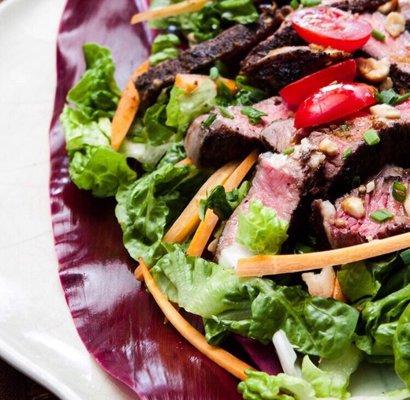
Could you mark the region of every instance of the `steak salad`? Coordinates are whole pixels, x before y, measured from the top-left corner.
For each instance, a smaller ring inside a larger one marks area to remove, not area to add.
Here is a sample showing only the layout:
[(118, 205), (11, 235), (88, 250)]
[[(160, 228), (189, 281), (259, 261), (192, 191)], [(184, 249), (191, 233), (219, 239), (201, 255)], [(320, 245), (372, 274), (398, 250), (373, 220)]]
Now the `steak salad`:
[[(365, 0), (348, 1), (292, 0), (289, 4), (246, 0), (185, 1), (153, 0), (150, 10), (136, 14), (131, 23), (147, 23), (156, 30), (149, 59), (135, 69), (122, 91), (115, 80), (115, 65), (109, 49), (93, 42), (84, 44), (85, 72), (77, 84), (69, 91), (61, 119), (65, 132), (71, 182), (97, 198), (115, 197), (117, 218), (123, 233), (123, 243), (136, 265), (135, 276), (144, 282), (168, 319), (182, 335), (207, 356), (241, 380), (237, 389), (245, 400), (281, 399), (286, 400), (341, 399), (354, 398), (359, 376), (374, 368), (380, 376), (393, 375), (393, 382), (376, 394), (360, 392), (365, 399), (409, 399), (410, 395), (410, 61), (409, 3), (405, 1)], [(259, 342), (279, 360), (284, 372), (270, 376), (246, 348), (244, 343)], [(225, 350), (233, 340), (245, 346), (240, 358)], [(197, 330), (185, 320), (196, 321)]]

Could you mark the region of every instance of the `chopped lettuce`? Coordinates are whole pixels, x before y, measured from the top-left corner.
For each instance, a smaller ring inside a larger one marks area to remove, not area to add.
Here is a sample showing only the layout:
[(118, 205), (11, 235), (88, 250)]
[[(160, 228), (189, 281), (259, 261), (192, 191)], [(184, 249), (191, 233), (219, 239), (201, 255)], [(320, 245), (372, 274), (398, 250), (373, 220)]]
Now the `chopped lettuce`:
[(395, 362), (395, 368), (396, 372), (400, 378), (404, 381), (409, 390), (410, 388), (410, 304), (408, 304), (406, 308), (399, 318), (396, 330), (394, 334), (393, 341), (393, 347)]
[(94, 44), (87, 44), (83, 47), (86, 63), (86, 70), (79, 82), (69, 91), (67, 99), (73, 106), (66, 105), (61, 116), (61, 120), (65, 133), (67, 151), (70, 159), (69, 170), (71, 179), (80, 189), (89, 190), (97, 197), (106, 197), (115, 195), (118, 187), (135, 180), (136, 175), (134, 171), (129, 168), (124, 155), (113, 150), (110, 145), (111, 131), (111, 124), (109, 119), (114, 113), (119, 97), (119, 90), (114, 78), (114, 72), (115, 68), (109, 50)]
[(198, 186), (202, 182), (203, 174), (193, 166), (178, 166), (165, 162), (161, 167), (150, 173), (145, 175), (130, 185), (120, 188), (117, 194), (116, 216), (122, 228), (124, 245), (132, 257), (137, 260), (141, 257), (151, 266), (164, 250), (161, 242), (166, 229), (176, 218), (180, 212), (192, 197)]
[(160, 161), (157, 166), (157, 168), (161, 168), (163, 165), (168, 164), (175, 164), (180, 161), (186, 158), (186, 153), (184, 145), (182, 141), (181, 142), (177, 142), (172, 144)]
[(223, 186), (219, 185), (214, 188), (208, 195), (206, 198), (200, 201), (200, 210), (199, 210), (201, 219), (203, 219), (207, 210), (207, 209), (211, 209), (221, 220), (227, 220), (233, 212), (243, 200), (249, 191), (250, 185), (250, 181), (244, 181), (240, 187), (233, 190), (227, 193)]
[(238, 221), (239, 221), (237, 239), (238, 243), (242, 244), (251, 251), (257, 254), (275, 254), (279, 252), (282, 244), (288, 237), (287, 233), (288, 227), (288, 223), (278, 218), (275, 211), (263, 205), (260, 201), (256, 200), (250, 204), (249, 209), (246, 213), (239, 214)]
[(205, 77), (199, 80), (199, 85), (192, 93), (185, 93), (185, 91), (178, 87), (174, 86), (171, 91), (169, 102), (166, 108), (166, 116), (167, 114), (166, 124), (170, 127), (176, 128), (181, 137), (187, 129), (191, 121), (193, 121), (196, 117), (209, 111), (214, 105), (217, 92), (215, 83), (208, 77)]
[(151, 47), (151, 55), (149, 58), (150, 65), (154, 66), (155, 65), (167, 60), (176, 58), (179, 53), (178, 46), (180, 45), (180, 41), (178, 37), (174, 34), (159, 34), (154, 40)]
[(322, 359), (317, 367), (308, 356), (304, 356), (302, 364), (302, 377), (312, 385), (315, 391), (316, 397), (343, 399), (349, 398), (348, 388), (350, 377), (357, 368), (361, 359), (361, 352), (352, 344), (339, 358), (330, 360), (328, 359)]
[(188, 311), (206, 318), (206, 336), (210, 342), (215, 343), (228, 332), (234, 332), (266, 343), (270, 341), (274, 333), (280, 329), (284, 331), (294, 347), (304, 353), (330, 358), (339, 357), (351, 342), (356, 325), (358, 314), (355, 309), (343, 303), (334, 300), (311, 296), (299, 287), (286, 287), (278, 286), (271, 280), (258, 278), (248, 279), (240, 279), (233, 270), (224, 268), (216, 264), (200, 258), (186, 256), (180, 248), (175, 247), (173, 251), (162, 257), (152, 270), (155, 279), (164, 293), (174, 302)]
[(244, 400), (315, 400), (316, 398), (313, 388), (308, 382), (301, 378), (295, 377), (281, 373), (275, 376), (269, 375), (263, 372), (248, 370), (247, 373), (247, 379), (239, 383), (238, 390), (243, 396)]
[(379, 300), (366, 302), (361, 313), (361, 318), (359, 328), (359, 333), (356, 338), (356, 343), (358, 347), (370, 356), (370, 361), (381, 362), (388, 362), (393, 360), (393, 340), (397, 327), (399, 319), (410, 302), (410, 283), (401, 289)]
[[(197, 12), (183, 14), (173, 17), (151, 21), (151, 26), (157, 29), (179, 30), (187, 37), (189, 41), (195, 43), (211, 39), (216, 36), (230, 24), (233, 23), (247, 24), (256, 22), (260, 16), (251, 0), (223, 0), (206, 4), (203, 9)], [(179, 1), (167, 0), (153, 0), (151, 4), (151, 8), (156, 8), (166, 6), (173, 3), (177, 3)]]

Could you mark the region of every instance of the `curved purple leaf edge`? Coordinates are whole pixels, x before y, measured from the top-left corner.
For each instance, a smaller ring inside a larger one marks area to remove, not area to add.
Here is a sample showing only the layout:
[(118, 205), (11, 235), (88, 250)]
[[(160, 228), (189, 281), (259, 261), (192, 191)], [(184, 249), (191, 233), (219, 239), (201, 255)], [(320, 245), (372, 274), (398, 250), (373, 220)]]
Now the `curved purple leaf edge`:
[[(84, 69), (82, 45), (87, 42), (95, 42), (108, 46), (112, 51), (117, 68), (116, 77), (122, 87), (133, 69), (147, 58), (152, 32), (141, 25), (133, 28), (128, 22), (137, 9), (131, 0), (68, 0), (61, 21), (57, 43), (57, 85), (54, 109), (50, 130), (51, 169), (50, 174), (50, 194), (52, 221), (62, 287), (77, 330), (87, 349), (106, 372), (136, 392), (141, 399), (187, 399), (228, 400), (241, 398), (236, 390), (237, 380), (204, 356), (181, 337), (170, 324), (164, 324), (163, 316), (150, 296), (132, 274), (135, 263), (127, 254), (122, 243), (122, 234), (114, 214), (115, 200), (95, 200), (91, 195), (76, 188), (69, 179), (64, 136), (59, 120), (67, 92), (79, 78)], [(242, 338), (241, 345), (254, 364), (271, 373), (277, 373), (279, 369), (273, 350)], [(140, 0), (139, 9), (144, 7), (144, 0)]]

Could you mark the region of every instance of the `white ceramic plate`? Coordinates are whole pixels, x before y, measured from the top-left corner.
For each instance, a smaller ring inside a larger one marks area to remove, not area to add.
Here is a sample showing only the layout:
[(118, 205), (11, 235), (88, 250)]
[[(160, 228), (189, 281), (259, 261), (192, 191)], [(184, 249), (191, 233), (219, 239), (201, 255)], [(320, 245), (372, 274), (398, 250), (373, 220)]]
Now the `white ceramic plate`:
[(48, 129), (52, 110), (55, 86), (55, 42), (59, 22), (65, 0), (5, 0), (0, 6), (0, 141), (0, 262), (0, 356), (65, 400), (115, 399), (120, 400), (132, 398), (103, 372), (89, 355), (78, 336), (71, 319), (58, 278), (51, 228), (48, 191), (49, 163)]

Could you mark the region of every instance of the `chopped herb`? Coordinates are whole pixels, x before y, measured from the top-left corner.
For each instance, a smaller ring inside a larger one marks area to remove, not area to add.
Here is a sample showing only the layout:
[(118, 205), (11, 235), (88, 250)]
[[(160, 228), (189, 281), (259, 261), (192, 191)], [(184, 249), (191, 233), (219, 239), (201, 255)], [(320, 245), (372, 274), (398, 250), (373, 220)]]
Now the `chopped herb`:
[(234, 119), (234, 115), (231, 113), (230, 112), (227, 107), (221, 106), (218, 107), (222, 116), (230, 119)]
[(345, 149), (342, 155), (342, 159), (344, 160), (351, 156), (353, 151), (352, 150), (351, 148), (347, 148), (346, 151)]
[(403, 204), (406, 199), (407, 195), (407, 188), (403, 183), (399, 181), (394, 181), (392, 187), (392, 194), (394, 199), (399, 202)]
[(377, 131), (375, 129), (371, 129), (364, 132), (363, 137), (366, 143), (370, 146), (376, 145), (376, 144), (380, 143), (380, 138)]
[(380, 209), (370, 214), (370, 218), (379, 223), (383, 223), (393, 218), (395, 216), (389, 210), (385, 209)]
[(341, 125), (340, 128), (341, 131), (345, 132), (349, 131), (350, 127), (348, 124), (345, 123)]
[(313, 7), (319, 5), (321, 2), (321, 0), (301, 0), (301, 4), (305, 7)]
[(400, 257), (405, 265), (410, 265), (410, 249), (407, 249), (400, 253)]
[(292, 154), (294, 151), (295, 150), (294, 147), (289, 147), (283, 150), (283, 154), (288, 155)]
[(210, 127), (215, 120), (217, 116), (215, 113), (210, 113), (208, 117), (202, 122), (202, 125), (205, 127)]
[(210, 69), (210, 73), (209, 75), (212, 80), (215, 80), (219, 78), (220, 76), (220, 74), (218, 68), (214, 66)]
[(299, 6), (299, 4), (300, 4), (298, 0), (291, 0), (290, 5), (292, 8), (292, 9), (296, 10)]
[(262, 117), (267, 115), (266, 113), (249, 106), (248, 106), (241, 108), (241, 113), (246, 116), (247, 116), (251, 124), (255, 125), (260, 123)]
[(373, 29), (371, 33), (372, 37), (377, 40), (380, 41), (384, 42), (386, 38), (385, 34), (379, 30)]
[(410, 92), (400, 95), (392, 89), (388, 89), (390, 90), (385, 90), (378, 93), (377, 96), (379, 103), (382, 103), (392, 105), (396, 105), (401, 103), (405, 101), (410, 98)]

